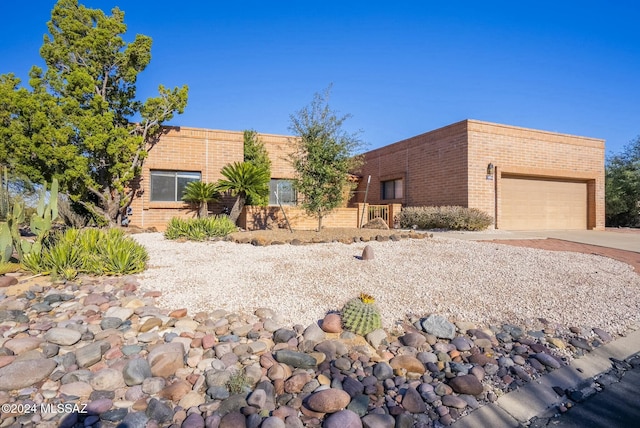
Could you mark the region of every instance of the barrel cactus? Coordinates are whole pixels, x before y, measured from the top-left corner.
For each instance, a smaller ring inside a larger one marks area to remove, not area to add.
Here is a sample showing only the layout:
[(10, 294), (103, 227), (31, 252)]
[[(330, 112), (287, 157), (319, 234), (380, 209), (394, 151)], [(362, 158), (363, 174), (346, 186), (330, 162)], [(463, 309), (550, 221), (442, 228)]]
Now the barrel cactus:
[(364, 336), (373, 331), (381, 327), (381, 319), (379, 311), (375, 304), (375, 299), (369, 295), (361, 293), (360, 297), (352, 299), (347, 302), (342, 310), (342, 319), (345, 329), (360, 335)]

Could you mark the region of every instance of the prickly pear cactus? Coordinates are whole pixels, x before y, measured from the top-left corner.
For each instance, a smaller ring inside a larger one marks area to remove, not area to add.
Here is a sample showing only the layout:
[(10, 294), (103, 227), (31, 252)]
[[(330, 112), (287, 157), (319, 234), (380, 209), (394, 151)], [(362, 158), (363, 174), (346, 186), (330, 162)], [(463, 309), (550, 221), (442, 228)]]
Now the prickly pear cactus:
[(361, 293), (360, 297), (352, 299), (347, 302), (342, 310), (342, 319), (345, 329), (363, 336), (381, 327), (381, 320), (379, 311), (375, 304), (375, 299), (369, 295)]

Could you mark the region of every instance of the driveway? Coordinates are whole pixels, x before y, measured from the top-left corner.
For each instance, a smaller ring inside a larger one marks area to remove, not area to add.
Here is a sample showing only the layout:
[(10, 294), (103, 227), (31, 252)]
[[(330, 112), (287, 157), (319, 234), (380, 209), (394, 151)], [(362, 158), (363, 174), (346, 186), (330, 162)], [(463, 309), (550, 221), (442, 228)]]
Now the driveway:
[(434, 236), (446, 238), (481, 241), (489, 241), (502, 244), (535, 248), (557, 251), (568, 251), (599, 255), (615, 259), (626, 263), (634, 267), (635, 271), (640, 275), (640, 230), (634, 229), (608, 229), (604, 231), (570, 230), (540, 231), (503, 231), (499, 230), (479, 232), (433, 232)]

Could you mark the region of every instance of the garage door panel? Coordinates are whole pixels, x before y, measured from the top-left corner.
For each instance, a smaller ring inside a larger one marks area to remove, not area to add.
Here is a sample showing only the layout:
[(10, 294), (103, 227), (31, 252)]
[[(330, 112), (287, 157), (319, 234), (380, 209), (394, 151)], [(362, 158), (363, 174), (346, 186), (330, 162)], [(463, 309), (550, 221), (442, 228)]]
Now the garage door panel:
[(502, 177), (501, 182), (501, 215), (499, 221), (499, 229), (522, 230), (587, 229), (587, 186), (585, 182), (580, 182), (540, 179), (529, 177)]

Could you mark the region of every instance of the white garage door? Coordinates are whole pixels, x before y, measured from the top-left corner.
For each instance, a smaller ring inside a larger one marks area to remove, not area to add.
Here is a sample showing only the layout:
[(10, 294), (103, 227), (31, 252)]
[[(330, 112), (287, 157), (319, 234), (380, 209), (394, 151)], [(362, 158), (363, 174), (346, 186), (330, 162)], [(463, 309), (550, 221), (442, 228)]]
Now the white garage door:
[(580, 182), (544, 179), (538, 179), (531, 177), (501, 177), (501, 214), (498, 225), (499, 229), (524, 230), (587, 229), (587, 186), (585, 182)]

